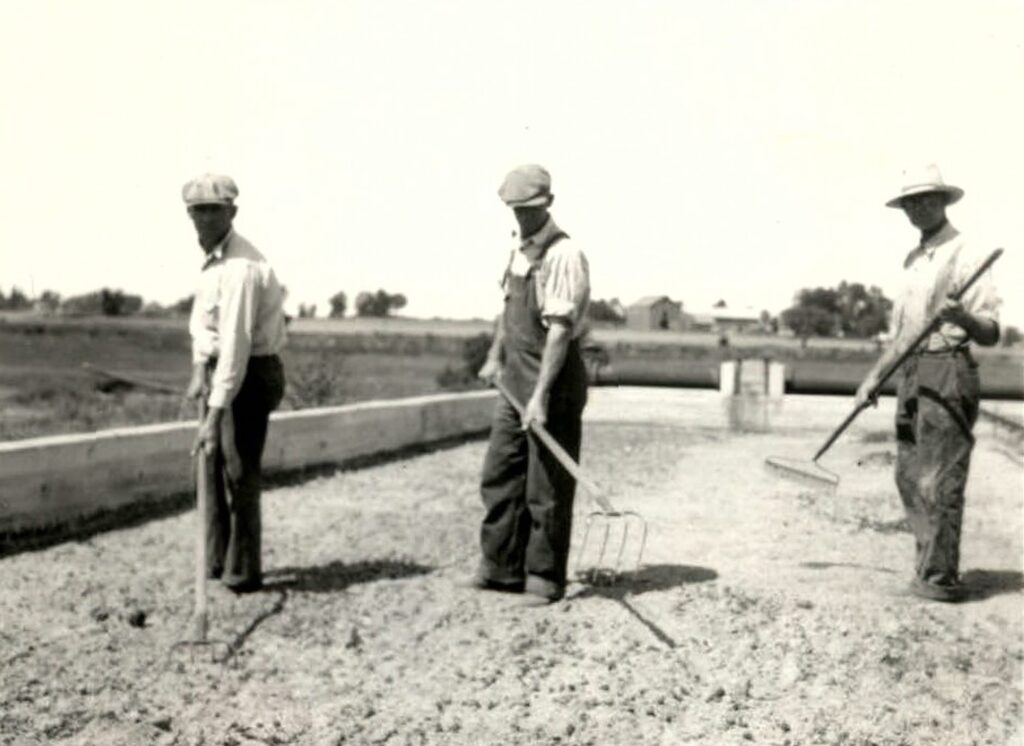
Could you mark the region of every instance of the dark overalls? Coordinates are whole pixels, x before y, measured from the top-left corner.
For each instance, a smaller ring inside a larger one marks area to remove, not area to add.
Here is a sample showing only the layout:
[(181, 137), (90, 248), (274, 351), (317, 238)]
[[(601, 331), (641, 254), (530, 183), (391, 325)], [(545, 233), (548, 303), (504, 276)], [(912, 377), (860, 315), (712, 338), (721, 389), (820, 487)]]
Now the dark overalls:
[[(521, 420), (515, 409), (501, 396), (496, 407), (481, 479), (481, 492), (486, 512), (481, 529), (482, 560), (480, 574), (484, 580), (509, 585), (525, 582), (525, 591), (550, 598), (559, 598), (564, 592), (571, 534), (575, 481), (533, 434), (523, 430)], [(504, 334), (502, 380), (523, 406), (528, 402), (537, 381), (548, 329), (542, 324), (535, 286), (534, 268), (523, 278), (507, 272), (505, 282), (506, 297), (502, 322)], [(545, 427), (575, 460), (579, 457), (581, 438), (581, 416), (586, 400), (587, 377), (577, 341), (571, 341), (563, 366), (552, 386)], [(557, 235), (545, 250), (562, 237)]]
[[(280, 359), (275, 355), (250, 357), (241, 387), (222, 420), (221, 445), (213, 459), (205, 460), (211, 470), (209, 483), (215, 488), (207, 503), (207, 546), (208, 574), (212, 577), (220, 577), (226, 586), (238, 588), (257, 588), (261, 582), (261, 461), (267, 433), (270, 412), (278, 406), (284, 394), (284, 374)], [(225, 466), (224, 449), (233, 445), (237, 451), (241, 465), (241, 476), (236, 480), (230, 477)], [(207, 374), (211, 375), (216, 363), (215, 359), (207, 368)]]
[(958, 579), (959, 549), (966, 483), (974, 439), (972, 431), (979, 409), (979, 384), (978, 367), (967, 347), (963, 346), (950, 351), (921, 353), (907, 360), (899, 387), (896, 421), (898, 447), (896, 481), (916, 543), (916, 578), (928, 583), (942, 585), (956, 583)]

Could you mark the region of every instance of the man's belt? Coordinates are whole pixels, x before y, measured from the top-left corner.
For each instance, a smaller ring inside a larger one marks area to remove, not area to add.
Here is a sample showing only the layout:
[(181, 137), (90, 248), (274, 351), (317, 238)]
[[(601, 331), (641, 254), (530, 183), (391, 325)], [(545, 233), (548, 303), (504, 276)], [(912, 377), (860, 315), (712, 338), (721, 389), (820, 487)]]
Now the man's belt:
[(917, 356), (937, 356), (948, 355), (967, 354), (969, 351), (969, 345), (965, 343), (966, 344), (932, 350), (928, 349), (920, 349), (914, 352)]

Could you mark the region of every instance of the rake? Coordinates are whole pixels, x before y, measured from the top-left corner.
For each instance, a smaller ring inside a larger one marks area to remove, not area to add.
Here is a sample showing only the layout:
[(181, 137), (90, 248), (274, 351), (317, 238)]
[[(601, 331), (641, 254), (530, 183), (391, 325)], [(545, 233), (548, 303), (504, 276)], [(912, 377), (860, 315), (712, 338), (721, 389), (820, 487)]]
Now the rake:
[[(769, 470), (787, 478), (816, 487), (823, 487), (829, 490), (835, 490), (840, 480), (838, 475), (822, 467), (818, 461), (861, 412), (875, 403), (884, 385), (903, 364), (932, 333), (941, 321), (937, 314), (925, 326), (917, 336), (897, 358), (889, 365), (865, 400), (859, 404), (831, 434), (810, 461), (780, 457), (769, 457), (765, 463)], [(958, 302), (967, 291), (994, 263), (1003, 254), (1003, 249), (999, 248), (992, 252), (960, 288), (947, 297)]]
[[(226, 641), (208, 639), (207, 582), (207, 514), (210, 497), (209, 489), (210, 485), (211, 457), (201, 446), (194, 454), (193, 460), (196, 488), (196, 513), (197, 533), (195, 563), (194, 608), (191, 623), (191, 636), (174, 643), (172, 651), (189, 651), (193, 658), (196, 652), (203, 651), (208, 652), (212, 660), (224, 660), (231, 647)], [(200, 405), (200, 424), (203, 418), (205, 407)], [(224, 651), (224, 655), (218, 655), (219, 651)]]
[[(576, 462), (541, 424), (532, 421), (530, 428), (538, 438), (559, 462), (587, 492), (598, 508), (588, 513), (575, 564), (577, 577), (593, 584), (614, 582), (622, 575), (634, 572), (640, 567), (648, 531), (647, 523), (636, 511), (618, 511), (601, 488), (584, 474)], [(524, 407), (498, 378), (493, 383), (522, 419), (524, 415)], [(582, 569), (588, 558), (589, 547), (592, 566), (588, 569)], [(631, 543), (634, 548), (627, 551)]]

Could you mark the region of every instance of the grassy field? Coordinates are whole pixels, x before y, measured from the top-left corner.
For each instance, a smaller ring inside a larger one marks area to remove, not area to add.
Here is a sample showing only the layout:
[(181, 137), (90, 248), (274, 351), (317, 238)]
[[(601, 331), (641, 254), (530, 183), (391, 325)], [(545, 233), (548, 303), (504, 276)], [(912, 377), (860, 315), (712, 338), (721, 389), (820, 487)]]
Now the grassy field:
[[(189, 378), (189, 340), (184, 319), (50, 318), (24, 314), (0, 314), (0, 441), (51, 434), (92, 431), (115, 426), (168, 421), (191, 416), (178, 395), (140, 387), (116, 386), (82, 366), (89, 364), (181, 391)], [(359, 319), (297, 319), (292, 322), (285, 360), (289, 382), (285, 409), (435, 393), (444, 389), (438, 380), (444, 371), (464, 368), (463, 352), (471, 339), (491, 331), (491, 322), (480, 320)], [(855, 384), (878, 354), (875, 344), (859, 340), (810, 339), (806, 345), (790, 337), (730, 335), (727, 346), (721, 346), (718, 335), (597, 328), (591, 335), (611, 363), (597, 378), (602, 383), (715, 386), (720, 361), (738, 358), (769, 358), (786, 362), (790, 384), (802, 392), (838, 392)], [(1007, 392), (1024, 390), (1024, 349), (979, 350), (984, 385), (994, 397), (1007, 399)]]
[[(183, 392), (190, 375), (189, 341), (184, 322), (139, 320), (119, 321), (77, 319), (67, 322), (8, 319), (0, 325), (0, 441), (60, 433), (87, 432), (110, 427), (175, 420), (194, 416), (191, 407), (183, 407), (180, 395), (152, 390), (145, 387), (111, 386), (112, 381), (85, 368), (87, 364)], [(436, 379), (448, 367), (459, 367), (461, 343), (450, 345), (449, 351), (405, 344), (405, 352), (390, 352), (384, 344), (332, 344), (332, 338), (320, 334), (294, 333), (283, 356), (288, 376), (288, 392), (281, 408), (288, 409), (426, 394), (443, 390)]]

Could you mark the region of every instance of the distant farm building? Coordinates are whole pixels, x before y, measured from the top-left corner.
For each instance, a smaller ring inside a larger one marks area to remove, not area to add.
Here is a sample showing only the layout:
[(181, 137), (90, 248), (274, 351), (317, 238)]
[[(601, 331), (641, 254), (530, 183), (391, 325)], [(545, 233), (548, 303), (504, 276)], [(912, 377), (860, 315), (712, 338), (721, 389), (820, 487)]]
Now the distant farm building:
[(681, 323), (683, 329), (689, 331), (698, 331), (718, 333), (759, 333), (765, 331), (764, 326), (759, 313), (750, 308), (740, 309), (732, 309), (723, 306), (684, 314)]
[(672, 301), (668, 296), (648, 296), (638, 300), (626, 308), (626, 323), (628, 328), (640, 330), (678, 330), (682, 328), (682, 302)]

